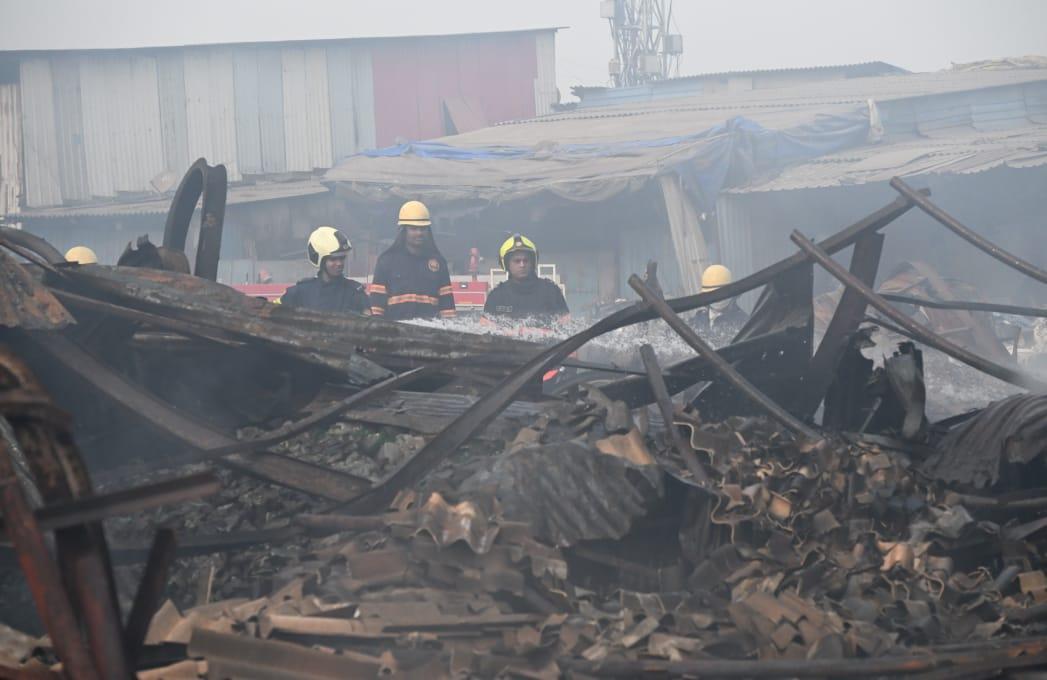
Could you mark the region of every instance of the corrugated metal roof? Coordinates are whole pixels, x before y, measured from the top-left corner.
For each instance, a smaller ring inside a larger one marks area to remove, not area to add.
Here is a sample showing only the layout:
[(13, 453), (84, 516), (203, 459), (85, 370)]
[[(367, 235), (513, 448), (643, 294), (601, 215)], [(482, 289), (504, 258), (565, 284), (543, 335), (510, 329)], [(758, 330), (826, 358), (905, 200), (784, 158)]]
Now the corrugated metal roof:
[[(28, 48), (0, 49), (0, 54), (11, 54), (40, 55), (58, 52), (78, 52), (82, 53), (123, 52), (138, 50), (177, 49), (196, 47), (231, 47), (254, 46), (297, 47), (316, 46), (321, 47), (332, 44), (380, 40), (410, 40), (422, 38), (452, 38), (491, 35), (502, 35), (557, 31), (568, 28), (567, 26), (540, 26), (531, 28), (516, 28), (508, 30), (475, 31), (452, 33), (427, 33), (423, 30), (415, 33), (371, 31), (350, 36), (346, 35), (277, 40), (266, 39), (258, 40), (243, 40), (215, 43), (184, 43), (176, 40), (154, 42), (150, 44), (116, 45), (112, 43), (115, 35), (108, 33), (97, 35), (89, 33), (74, 35), (66, 33), (58, 35), (42, 29), (27, 37), (42, 41), (57, 39), (64, 40), (63, 44), (45, 43)], [(98, 45), (88, 44), (95, 38), (104, 44)], [(410, 17), (397, 18), (402, 28), (403, 20)], [(85, 41), (78, 43), (69, 41), (73, 39)], [(116, 37), (134, 34), (125, 32)], [(248, 27), (252, 22), (244, 22)]]
[(1047, 165), (1047, 125), (1031, 125), (1024, 127), (995, 132), (969, 131), (932, 139), (924, 138), (884, 145), (872, 145), (833, 154), (787, 168), (776, 177), (744, 187), (730, 189), (727, 193), (748, 193), (841, 186), (889, 181), (894, 176), (908, 177), (925, 174), (971, 174), (1002, 166), (1023, 168)]
[[(887, 141), (912, 139), (921, 119), (915, 105), (931, 97), (969, 92), (955, 104), (968, 110), (956, 120), (959, 124), (935, 133), (941, 136), (981, 135), (990, 139), (994, 133), (975, 129), (989, 119), (993, 125), (1005, 120), (1012, 129), (1023, 129), (1042, 108), (1040, 90), (1047, 90), (1047, 69), (985, 72), (951, 72), (863, 78), (697, 98), (693, 97), (646, 105), (602, 108), (554, 115), (490, 127), (437, 140), (461, 149), (523, 148), (535, 151), (520, 158), (493, 156), (467, 161), (412, 155), (378, 157), (356, 156), (346, 159), (324, 176), (346, 196), (378, 201), (425, 194), (430, 200), (486, 199), (503, 201), (545, 192), (591, 201), (637, 186), (664, 171), (667, 166), (684, 161), (693, 146), (687, 136), (716, 128), (738, 115), (769, 129), (782, 131), (830, 119), (882, 113)], [(627, 152), (567, 156), (556, 149), (571, 144), (599, 146), (667, 139), (678, 136), (683, 141), (669, 146), (632, 144)], [(1010, 163), (1038, 162), (1025, 156), (1004, 161)], [(970, 172), (970, 168), (953, 164), (952, 170)], [(835, 156), (846, 160), (847, 151)]]
[[(909, 74), (909, 70), (881, 61), (869, 61), (846, 64), (770, 68), (700, 73), (649, 82), (644, 87), (658, 88), (671, 87), (677, 84), (720, 78), (766, 75), (782, 75), (792, 73), (812, 73), (850, 69), (869, 72), (873, 75), (890, 73), (901, 74)], [(635, 89), (637, 88), (614, 88), (607, 86), (573, 86), (570, 92), (580, 97), (610, 90)]]
[[(19, 213), (19, 219), (29, 220), (40, 219), (58, 219), (100, 217), (116, 217), (138, 215), (163, 215), (167, 213), (171, 203), (172, 194), (161, 197), (144, 200), (98, 204), (81, 206), (29, 209)], [(230, 187), (228, 191), (227, 204), (231, 205), (251, 203), (327, 193), (328, 189), (317, 180), (294, 181)]]
[(730, 115), (747, 115), (749, 111), (824, 106), (838, 104), (861, 104), (871, 99), (881, 102), (1028, 83), (1047, 80), (1047, 69), (1020, 69), (1008, 71), (983, 71), (979, 72), (947, 71), (814, 82), (790, 87), (696, 96), (692, 95), (646, 103), (579, 109), (531, 119), (504, 122), (495, 127), (457, 136), (455, 142), (470, 141), (482, 134), (489, 138), (500, 138), (504, 133), (499, 128), (510, 126), (536, 126), (611, 118), (630, 118), (677, 113), (692, 113), (703, 119), (713, 116), (721, 120)]

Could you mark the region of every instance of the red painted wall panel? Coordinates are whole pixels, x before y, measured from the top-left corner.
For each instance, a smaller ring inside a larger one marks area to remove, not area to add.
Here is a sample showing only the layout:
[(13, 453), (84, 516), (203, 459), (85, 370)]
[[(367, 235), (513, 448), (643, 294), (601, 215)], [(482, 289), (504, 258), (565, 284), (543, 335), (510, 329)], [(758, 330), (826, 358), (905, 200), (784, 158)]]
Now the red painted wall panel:
[(534, 80), (538, 74), (534, 33), (387, 40), (374, 43), (372, 49), (377, 145), (382, 146), (393, 144), (398, 136), (411, 141), (434, 138), (445, 135), (443, 101), (448, 98), (463, 98), (481, 109), (488, 124), (534, 116)]

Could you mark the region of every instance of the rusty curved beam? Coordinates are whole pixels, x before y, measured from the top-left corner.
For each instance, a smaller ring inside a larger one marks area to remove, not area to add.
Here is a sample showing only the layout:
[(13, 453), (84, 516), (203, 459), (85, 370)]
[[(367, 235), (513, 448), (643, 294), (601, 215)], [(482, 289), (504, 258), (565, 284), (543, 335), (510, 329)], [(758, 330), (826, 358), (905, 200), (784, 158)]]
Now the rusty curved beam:
[(23, 230), (4, 226), (0, 226), (0, 239), (6, 242), (20, 247), (38, 256), (51, 265), (65, 263), (64, 255), (43, 238)]
[[(70, 677), (88, 680), (99, 677), (83, 642), (70, 599), (64, 587), (57, 567), (48, 548), (35, 517), (23, 493), (21, 484), (16, 477), (11, 455), (9, 436), (0, 436), (0, 504), (7, 526), (7, 533), (15, 547), (18, 560), (37, 608), (48, 631), (56, 651)], [(13, 429), (4, 417), (0, 414), (0, 431), (11, 433)]]
[(204, 176), (208, 167), (205, 158), (199, 158), (192, 164), (183, 177), (176, 191), (166, 218), (162, 246), (184, 253), (190, 223), (197, 204), (204, 187)]
[(906, 330), (917, 340), (954, 358), (982, 372), (1012, 384), (1029, 389), (1047, 390), (1047, 384), (1021, 372), (995, 363), (981, 357), (937, 335), (931, 330), (909, 318), (834, 261), (826, 252), (796, 230), (791, 236), (792, 241), (806, 254), (846, 287), (861, 295), (868, 303), (893, 323)]
[(218, 269), (227, 195), (227, 174), (225, 166), (221, 164), (205, 169), (201, 211), (201, 224), (197, 247), (194, 271), (194, 275), (213, 281), (217, 280)]
[(928, 215), (958, 236), (988, 255), (1010, 267), (1042, 283), (1047, 283), (1047, 271), (1041, 269), (990, 241), (965, 225), (932, 202), (925, 196), (907, 184), (900, 177), (894, 177), (890, 182), (891, 187), (913, 203)]

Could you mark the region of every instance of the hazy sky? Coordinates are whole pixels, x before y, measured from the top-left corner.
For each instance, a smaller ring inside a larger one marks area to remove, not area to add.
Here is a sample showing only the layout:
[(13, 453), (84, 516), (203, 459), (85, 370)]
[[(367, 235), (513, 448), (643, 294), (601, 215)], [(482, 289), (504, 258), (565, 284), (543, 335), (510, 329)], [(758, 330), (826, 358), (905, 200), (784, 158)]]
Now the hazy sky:
[[(611, 46), (607, 22), (599, 18), (599, 0), (0, 0), (0, 50), (92, 48), (488, 31), (549, 26), (567, 26), (557, 37), (557, 75), (565, 98), (572, 84), (605, 85)], [(1047, 55), (1047, 0), (717, 0), (674, 0), (675, 28), (685, 37), (681, 74), (742, 69), (791, 67), (883, 60), (911, 70), (936, 70), (957, 62), (1030, 54)]]

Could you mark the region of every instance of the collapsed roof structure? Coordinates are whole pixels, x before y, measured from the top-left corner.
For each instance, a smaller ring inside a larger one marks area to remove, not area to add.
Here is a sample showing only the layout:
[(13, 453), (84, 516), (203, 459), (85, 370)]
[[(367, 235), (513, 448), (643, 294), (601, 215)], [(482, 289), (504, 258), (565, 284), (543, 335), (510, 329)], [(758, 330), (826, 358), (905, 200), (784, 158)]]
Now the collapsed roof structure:
[[(201, 160), (186, 175), (171, 207), (161, 247), (142, 240), (116, 266), (67, 264), (49, 243), (23, 231), (0, 228), (0, 334), (0, 495), (6, 555), (16, 557), (49, 636), (43, 639), (5, 629), (0, 672), (38, 677), (422, 677), (698, 675), (728, 677), (860, 676), (987, 677), (1005, 669), (1047, 665), (1043, 515), (1044, 381), (1009, 358), (987, 359), (929, 328), (873, 290), (888, 226), (914, 207), (986, 256), (1042, 286), (1047, 272), (993, 243), (896, 177), (897, 199), (817, 243), (794, 231), (793, 254), (715, 291), (665, 300), (654, 267), (628, 281), (641, 300), (550, 346), (355, 316), (322, 315), (246, 297), (215, 282), (226, 192), (224, 171)], [(923, 351), (913, 342), (1029, 392), (932, 424), (926, 416)], [(570, 355), (595, 337), (660, 317), (697, 355), (664, 368), (650, 346), (639, 347), (639, 369), (580, 363)], [(729, 345), (714, 350), (679, 314), (749, 292), (760, 293), (753, 315)], [(816, 265), (845, 286), (817, 347), (814, 342), (813, 272)], [(865, 316), (909, 339), (878, 368), (860, 353), (871, 332)], [(551, 368), (572, 363), (583, 373), (563, 389), (541, 390), (538, 379)], [(203, 206), (194, 267), (185, 255), (189, 223), (199, 198)], [(126, 465), (134, 451), (152, 475), (162, 467), (184, 472), (157, 482)], [(985, 309), (994, 304), (908, 298), (905, 304)], [(361, 422), (413, 433), (390, 442)], [(1010, 313), (1047, 317), (1043, 308), (1006, 307)], [(114, 572), (113, 564), (145, 562), (144, 570)], [(262, 494), (247, 478), (289, 492)], [(207, 555), (226, 555), (225, 563), (185, 561)], [(117, 490), (98, 490), (98, 479), (117, 479)], [(849, 269), (831, 257), (851, 249)], [(367, 476), (343, 467), (367, 461)], [(152, 520), (112, 523), (128, 513)], [(684, 405), (670, 396), (696, 388)]]

